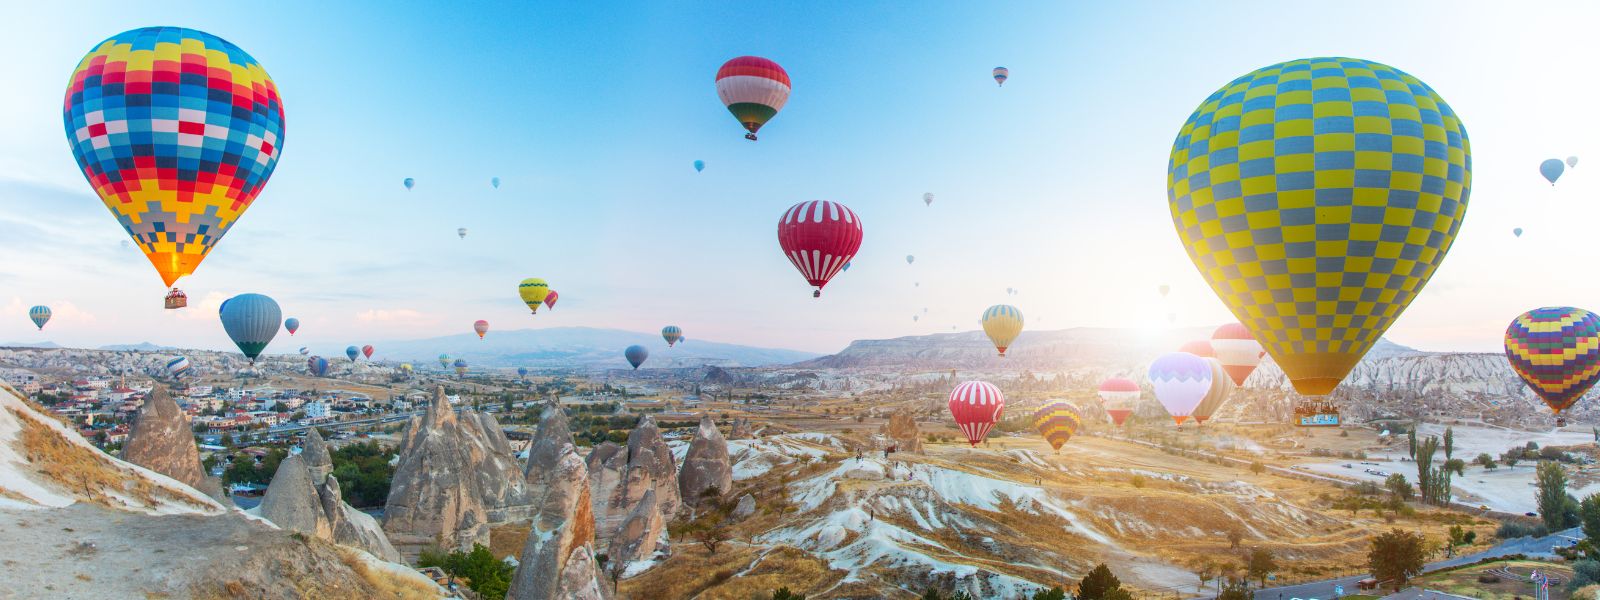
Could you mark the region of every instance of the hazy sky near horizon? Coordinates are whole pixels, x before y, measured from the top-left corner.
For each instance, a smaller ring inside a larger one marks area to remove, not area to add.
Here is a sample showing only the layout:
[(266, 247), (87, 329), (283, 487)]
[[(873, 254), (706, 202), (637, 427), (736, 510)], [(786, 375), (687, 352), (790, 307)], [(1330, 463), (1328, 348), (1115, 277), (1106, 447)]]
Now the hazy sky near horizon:
[[(15, 3), (0, 9), (0, 197), (0, 342), (52, 342), (86, 346), (143, 341), (187, 347), (230, 349), (215, 312), (222, 299), (244, 291), (269, 294), (304, 325), (292, 342), (282, 332), (268, 352), (288, 352), (305, 343), (360, 344), (467, 332), (480, 317), (497, 330), (576, 325), (650, 331), (675, 323), (691, 338), (831, 353), (856, 339), (970, 330), (989, 304), (1015, 303), (1035, 330), (1111, 325), (1144, 329), (1212, 325), (1233, 320), (1194, 269), (1173, 230), (1166, 203), (1165, 166), (1176, 130), (1208, 94), (1239, 75), (1282, 60), (1338, 54), (1383, 62), (1422, 78), (1453, 106), (1471, 135), (1474, 175), (1471, 205), (1450, 257), (1387, 337), (1426, 350), (1498, 351), (1505, 325), (1521, 311), (1550, 304), (1600, 308), (1594, 265), (1600, 169), (1594, 66), (1600, 63), (1599, 6), (1584, 3), (1348, 2), (1322, 13), (1279, 2), (973, 3), (734, 2), (516, 3), (460, 9), (452, 2), (292, 2), (271, 4), (145, 2)], [(68, 75), (86, 52), (112, 34), (152, 24), (197, 28), (230, 40), (262, 62), (285, 98), (283, 157), (261, 196), (183, 287), (191, 296), (190, 309), (164, 312), (160, 279), (83, 179), (64, 139), (60, 107)], [(777, 248), (775, 222), (788, 205), (807, 199), (840, 200), (862, 216), (866, 238), (850, 272), (837, 276), (818, 301)], [(717, 99), (712, 80), (721, 62), (746, 53), (783, 64), (795, 84), (789, 103), (752, 144)], [(541, 276), (562, 294), (556, 310), (530, 317), (515, 293), (518, 280)], [(1552, 188), (1536, 172), (1540, 160), (1571, 155), (1585, 159)], [(30, 304), (51, 305), (55, 319), (38, 333), (25, 315)], [(1004, 65), (1012, 77), (997, 89), (989, 69)]]

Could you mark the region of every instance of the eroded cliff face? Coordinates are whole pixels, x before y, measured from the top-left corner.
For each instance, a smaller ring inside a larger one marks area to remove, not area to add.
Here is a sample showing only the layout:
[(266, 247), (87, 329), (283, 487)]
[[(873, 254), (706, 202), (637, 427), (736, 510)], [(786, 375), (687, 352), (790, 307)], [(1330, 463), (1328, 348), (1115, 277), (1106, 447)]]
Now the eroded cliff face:
[(727, 442), (709, 415), (703, 415), (686, 454), (678, 479), (681, 499), (685, 505), (698, 508), (707, 502), (714, 502), (732, 491), (732, 471)]
[(542, 500), (538, 506), (507, 597), (511, 600), (541, 600), (557, 598), (580, 600), (604, 600), (610, 596), (595, 560), (595, 524), (591, 506), (587, 468), (572, 445), (562, 447), (552, 467), (541, 478), (545, 486)]
[(121, 453), (121, 459), (167, 476), (200, 490), (220, 501), (225, 499), (219, 481), (205, 474), (200, 460), (189, 420), (164, 387), (157, 387), (146, 398), (136, 415), (134, 424)]

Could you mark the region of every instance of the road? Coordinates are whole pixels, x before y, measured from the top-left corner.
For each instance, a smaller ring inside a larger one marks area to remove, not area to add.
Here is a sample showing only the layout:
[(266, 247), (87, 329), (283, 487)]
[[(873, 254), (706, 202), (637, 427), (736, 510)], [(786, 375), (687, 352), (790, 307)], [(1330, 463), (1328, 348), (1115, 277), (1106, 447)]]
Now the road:
[[(1551, 547), (1558, 544), (1564, 546), (1583, 538), (1580, 528), (1573, 528), (1540, 538), (1526, 537), (1505, 541), (1487, 550), (1427, 564), (1424, 568), (1425, 573), (1472, 563), (1487, 558), (1518, 554), (1533, 556), (1551, 556)], [(1255, 600), (1320, 600), (1334, 598), (1335, 586), (1342, 586), (1346, 595), (1360, 593), (1357, 589), (1357, 582), (1371, 575), (1356, 575), (1316, 582), (1271, 588), (1255, 591)]]

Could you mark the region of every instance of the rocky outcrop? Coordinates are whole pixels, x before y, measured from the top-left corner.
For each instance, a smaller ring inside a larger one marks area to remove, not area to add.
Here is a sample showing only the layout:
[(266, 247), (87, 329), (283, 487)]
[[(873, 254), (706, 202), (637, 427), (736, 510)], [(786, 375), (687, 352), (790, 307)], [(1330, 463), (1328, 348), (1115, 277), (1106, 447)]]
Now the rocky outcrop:
[(732, 490), (732, 472), (727, 443), (708, 413), (702, 416), (699, 426), (686, 454), (678, 480), (681, 499), (685, 505), (698, 508), (708, 501), (715, 501)]
[[(674, 516), (682, 503), (677, 477), (677, 470), (672, 453), (653, 418), (649, 415), (644, 415), (628, 436), (629, 468), (640, 467), (648, 470), (656, 493), (658, 504), (664, 516), (669, 520)], [(644, 450), (650, 451), (647, 455)]]
[(728, 437), (728, 439), (749, 439), (754, 437), (754, 426), (746, 417), (738, 417), (733, 419)]
[(655, 555), (664, 532), (665, 523), (656, 504), (654, 490), (649, 490), (634, 507), (610, 541), (608, 553), (610, 569), (616, 574), (620, 574), (627, 570), (630, 563), (649, 559)]
[(317, 485), (321, 485), (328, 475), (332, 474), (333, 466), (330, 453), (327, 445), (316, 428), (311, 428), (307, 432), (301, 446), (301, 452), (299, 456), (303, 459), (311, 475), (312, 482)]
[(891, 440), (898, 452), (923, 453), (922, 438), (919, 428), (911, 411), (903, 409), (892, 414), (887, 423), (883, 426), (882, 433)]
[(628, 454), (625, 447), (609, 441), (593, 447), (586, 459), (586, 467), (590, 483), (592, 510), (602, 542), (609, 542), (609, 534), (619, 527), (631, 507), (622, 502), (620, 492), (626, 475)]
[(200, 460), (189, 420), (165, 388), (157, 387), (146, 398), (136, 415), (136, 419), (121, 453), (122, 460), (144, 467), (195, 488), (219, 500), (224, 499), (219, 481), (205, 474)]
[(656, 505), (664, 521), (671, 521), (681, 503), (676, 470), (670, 448), (666, 444), (652, 418), (646, 414), (629, 435), (627, 447), (608, 442), (594, 447), (586, 461), (591, 487), (592, 511), (595, 516), (601, 545), (607, 544), (648, 490), (655, 492)]
[(356, 510), (344, 502), (337, 478), (323, 473), (323, 483), (312, 483), (316, 475), (302, 455), (292, 455), (281, 461), (258, 509), (259, 515), (283, 529), (308, 534), (327, 541), (362, 549), (384, 560), (399, 562), (401, 557), (373, 518)]
[(399, 457), (385, 510), (384, 528), (395, 542), (408, 547), (435, 544), (452, 549), (470, 549), (474, 543), (488, 544), (490, 525), (529, 519), (535, 507), (533, 497), (514, 456), (497, 449), (490, 432), (486, 432), (479, 414), (466, 410), (459, 416), (452, 410), (440, 386), (425, 415), (413, 417), (401, 441)]
[(493, 414), (481, 411), (478, 415), (481, 427), (496, 452), (504, 454), (512, 454), (513, 450), (509, 439)]
[(565, 448), (569, 446), (575, 446), (564, 410), (557, 403), (547, 403), (542, 410), (534, 437), (530, 444), (528, 460), (524, 475), (528, 481), (537, 484), (554, 471)]
[(747, 493), (740, 497), (736, 505), (731, 514), (734, 519), (741, 520), (754, 515), (756, 508), (754, 497), (751, 494)]
[(562, 448), (551, 469), (541, 477), (548, 487), (536, 512), (507, 596), (508, 600), (543, 600), (556, 598), (578, 600), (605, 600), (611, 596), (600, 575), (593, 546), (595, 532), (590, 500), (586, 466), (571, 445)]

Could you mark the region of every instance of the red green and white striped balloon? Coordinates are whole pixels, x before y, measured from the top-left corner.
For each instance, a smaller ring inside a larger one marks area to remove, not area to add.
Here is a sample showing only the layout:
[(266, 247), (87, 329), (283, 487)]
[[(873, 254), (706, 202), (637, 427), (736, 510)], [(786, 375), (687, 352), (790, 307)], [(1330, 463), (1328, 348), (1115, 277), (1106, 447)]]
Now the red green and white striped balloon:
[(733, 115), (747, 130), (746, 139), (756, 140), (756, 132), (782, 109), (786, 103), (791, 90), (791, 83), (788, 75), (780, 65), (768, 59), (752, 56), (741, 56), (725, 62), (716, 74), (716, 89), (721, 100)]

